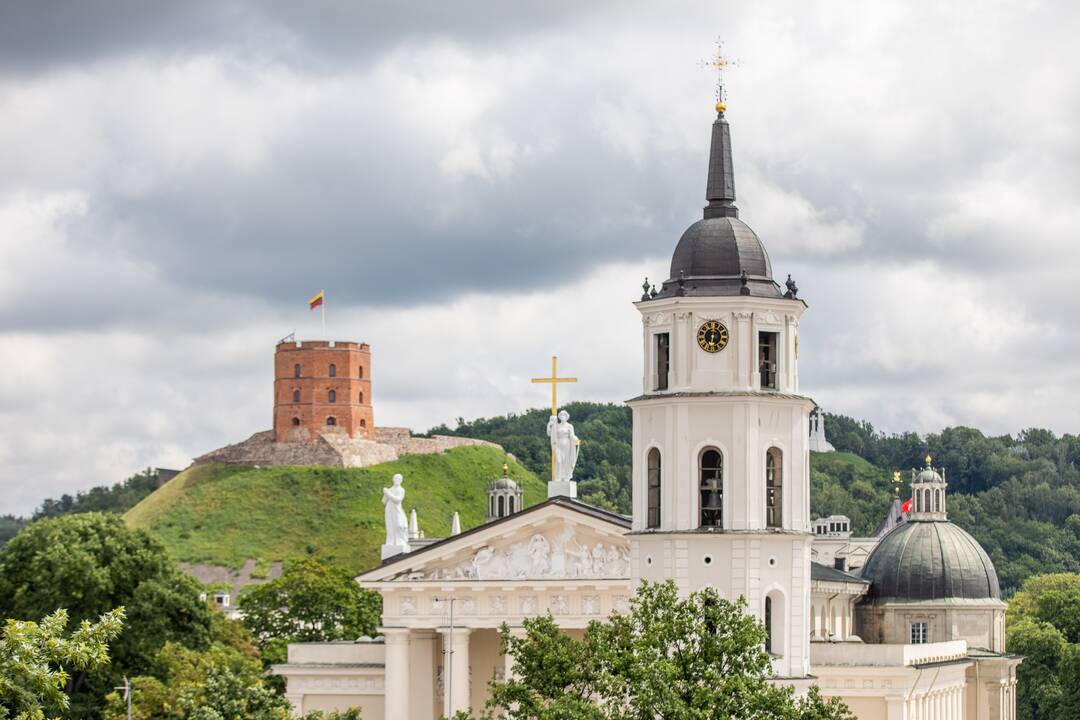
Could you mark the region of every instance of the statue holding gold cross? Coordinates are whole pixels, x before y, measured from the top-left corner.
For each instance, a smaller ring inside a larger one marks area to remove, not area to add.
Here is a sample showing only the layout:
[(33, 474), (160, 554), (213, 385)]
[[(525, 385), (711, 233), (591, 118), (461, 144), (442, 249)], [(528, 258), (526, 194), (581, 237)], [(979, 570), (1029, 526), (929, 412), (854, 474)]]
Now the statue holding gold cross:
[(577, 461), (580, 443), (569, 420), (569, 414), (564, 410), (559, 412), (557, 402), (557, 389), (558, 383), (578, 382), (576, 378), (559, 378), (557, 372), (557, 357), (552, 356), (551, 377), (533, 378), (532, 383), (551, 383), (551, 415), (547, 427), (551, 445), (551, 479), (548, 485), (549, 497), (560, 495), (576, 497), (576, 484), (572, 479), (574, 467)]

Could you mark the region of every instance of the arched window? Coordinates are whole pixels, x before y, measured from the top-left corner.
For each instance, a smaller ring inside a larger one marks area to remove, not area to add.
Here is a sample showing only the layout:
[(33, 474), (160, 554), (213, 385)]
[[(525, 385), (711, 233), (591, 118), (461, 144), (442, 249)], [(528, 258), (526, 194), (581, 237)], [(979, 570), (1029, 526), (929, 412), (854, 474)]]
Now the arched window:
[(772, 599), (772, 598), (766, 595), (764, 606), (764, 624), (767, 634), (765, 649), (771, 654), (775, 654), (773, 644)]
[(334, 364), (330, 364), (328, 370), (328, 376), (331, 377), (336, 377), (336, 365)]
[(503, 517), (505, 513), (505, 500), (503, 496), (498, 496), (498, 517)]
[(358, 369), (358, 378), (363, 379), (364, 375), (364, 369), (361, 365)]
[(365, 419), (361, 419), (359, 422), (359, 426), (362, 428), (365, 428), (366, 426), (366, 421)]
[(328, 403), (336, 403), (336, 391), (332, 389), (328, 391)]
[(776, 448), (770, 448), (766, 454), (766, 522), (768, 528), (782, 528), (782, 455), (780, 450)]
[(722, 483), (723, 469), (723, 462), (721, 454), (718, 450), (710, 448), (702, 452), (699, 462), (700, 509), (700, 526), (705, 527), (722, 527), (723, 521), (723, 487)]
[(297, 417), (293, 417), (291, 422), (293, 426), (299, 426), (300, 424), (300, 419)]
[(364, 393), (361, 391), (358, 396), (358, 402), (361, 404), (365, 403), (364, 402)]
[(659, 449), (653, 447), (649, 452), (647, 458), (647, 528), (660, 528), (661, 483), (661, 458)]
[(489, 498), (489, 516), (494, 517), (495, 511), (495, 500), (494, 496)]
[(294, 377), (298, 377), (297, 378), (301, 377), (301, 365), (299, 364), (295, 364), (294, 367)]
[(331, 416), (327, 418), (326, 423), (327, 426), (336, 426), (336, 418), (332, 416)]
[(301, 400), (301, 391), (298, 389), (294, 389), (293, 394), (293, 402), (298, 404)]
[(508, 514), (513, 514), (515, 511), (515, 500), (513, 496), (508, 497)]

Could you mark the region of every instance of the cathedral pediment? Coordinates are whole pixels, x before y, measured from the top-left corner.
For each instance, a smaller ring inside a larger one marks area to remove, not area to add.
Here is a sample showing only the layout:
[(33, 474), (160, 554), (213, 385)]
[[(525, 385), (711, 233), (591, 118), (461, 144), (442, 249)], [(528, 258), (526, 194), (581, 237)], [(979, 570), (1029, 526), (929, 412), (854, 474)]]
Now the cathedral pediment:
[(625, 536), (630, 524), (628, 519), (565, 497), (557, 497), (526, 510), (443, 540), (419, 550), (392, 558), (379, 567), (362, 574), (357, 578), (360, 584), (406, 582), (580, 580), (611, 580), (628, 578), (630, 566), (629, 543)]

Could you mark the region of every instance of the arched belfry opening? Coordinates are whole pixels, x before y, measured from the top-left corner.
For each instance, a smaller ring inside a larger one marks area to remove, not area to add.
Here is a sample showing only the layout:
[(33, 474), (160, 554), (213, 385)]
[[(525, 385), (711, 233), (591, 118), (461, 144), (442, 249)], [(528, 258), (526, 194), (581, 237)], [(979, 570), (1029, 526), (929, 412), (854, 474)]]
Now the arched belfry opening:
[(700, 453), (699, 460), (700, 518), (700, 526), (704, 528), (723, 528), (723, 456), (717, 448), (707, 448)]
[(766, 456), (765, 484), (766, 490), (766, 527), (771, 528), (783, 528), (783, 459), (781, 451), (775, 447), (767, 449)]
[(661, 454), (659, 449), (654, 447), (648, 452), (647, 467), (647, 528), (659, 528), (661, 524)]

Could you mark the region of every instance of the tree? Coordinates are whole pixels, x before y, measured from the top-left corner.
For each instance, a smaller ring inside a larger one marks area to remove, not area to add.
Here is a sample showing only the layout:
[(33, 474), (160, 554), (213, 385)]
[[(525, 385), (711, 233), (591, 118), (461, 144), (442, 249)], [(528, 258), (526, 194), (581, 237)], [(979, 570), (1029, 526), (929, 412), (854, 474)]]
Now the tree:
[(505, 625), (502, 630), (503, 651), (513, 656), (514, 676), (503, 682), (494, 682), (487, 710), (489, 718), (501, 713), (511, 719), (557, 720), (579, 718), (602, 720), (632, 720), (655, 717), (682, 718), (751, 717), (765, 719), (848, 720), (854, 718), (838, 700), (824, 700), (815, 689), (805, 698), (795, 698), (792, 688), (771, 684), (771, 660), (764, 648), (766, 629), (746, 611), (745, 600), (729, 603), (708, 587), (680, 600), (674, 582), (641, 585), (628, 614), (590, 623), (580, 641), (560, 632), (551, 616), (525, 620), (525, 637), (512, 637)]
[(7, 620), (0, 641), (0, 718), (14, 717), (18, 720), (44, 720), (46, 713), (65, 713), (71, 701), (64, 691), (68, 684), (69, 670), (87, 671), (101, 666), (109, 662), (108, 645), (122, 630), (124, 614), (122, 609), (116, 609), (101, 616), (95, 624), (84, 620), (77, 629), (65, 638), (68, 616), (67, 611), (59, 610), (44, 618), (40, 624), (32, 621)]
[[(159, 651), (155, 660), (154, 674), (132, 679), (132, 717), (141, 720), (164, 718), (179, 720), (286, 720), (291, 716), (288, 703), (265, 684), (261, 665), (257, 658), (222, 643), (215, 643), (207, 650), (194, 650), (175, 643), (167, 643)], [(107, 698), (106, 720), (121, 720), (126, 717), (126, 701), (119, 693), (113, 692)]]
[(89, 513), (36, 521), (24, 529), (0, 551), (0, 614), (18, 619), (35, 619), (63, 607), (74, 621), (92, 620), (117, 607), (124, 607), (128, 625), (112, 644), (112, 661), (108, 667), (84, 668), (70, 676), (66, 690), (72, 697), (70, 717), (97, 717), (102, 699), (125, 675), (147, 674), (159, 649), (167, 642), (177, 642), (195, 648), (205, 648), (211, 640), (212, 610), (199, 599), (200, 585), (177, 567), (161, 545), (145, 532), (130, 530), (119, 516)]
[(381, 614), (381, 598), (376, 593), (360, 588), (349, 574), (341, 569), (324, 564), (312, 558), (306, 558), (289, 564), (280, 578), (251, 588), (240, 597), (244, 623), (262, 647), (274, 640), (282, 642), (354, 639), (363, 635), (373, 635)]

